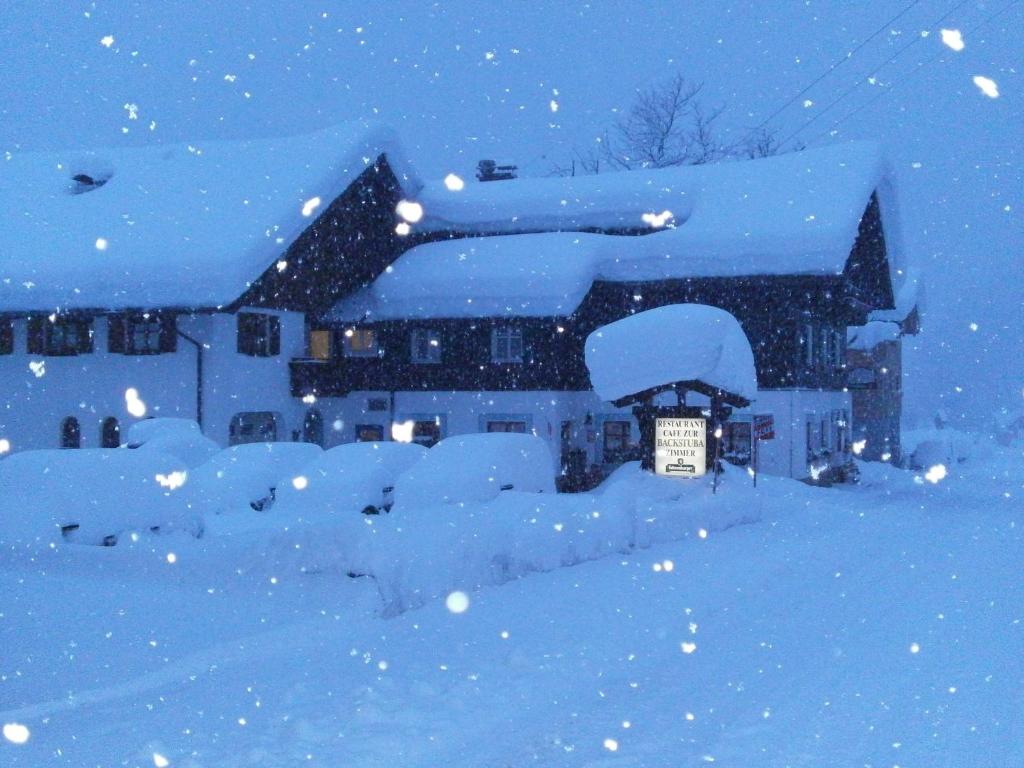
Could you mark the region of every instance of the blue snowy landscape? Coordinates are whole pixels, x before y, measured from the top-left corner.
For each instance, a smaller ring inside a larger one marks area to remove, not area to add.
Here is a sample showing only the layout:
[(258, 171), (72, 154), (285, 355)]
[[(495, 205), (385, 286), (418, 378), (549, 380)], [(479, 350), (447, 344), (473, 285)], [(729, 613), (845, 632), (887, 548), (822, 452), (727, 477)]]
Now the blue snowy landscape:
[(234, 766), (819, 766), (1001, 768), (1024, 766), (1024, 192), (1021, 0), (833, 0), (515, 3), (177, 2), (39, 0), (11, 3), (0, 16), (0, 202), (0, 766), (195, 767)]

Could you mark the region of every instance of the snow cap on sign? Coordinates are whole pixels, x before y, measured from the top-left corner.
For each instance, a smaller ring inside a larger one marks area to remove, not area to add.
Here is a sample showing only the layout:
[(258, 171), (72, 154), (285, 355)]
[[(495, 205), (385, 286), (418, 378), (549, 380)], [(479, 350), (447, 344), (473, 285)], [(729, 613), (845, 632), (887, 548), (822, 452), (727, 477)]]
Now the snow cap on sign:
[(604, 401), (614, 401), (624, 397), (681, 381), (698, 381), (715, 388), (752, 400), (756, 398), (757, 384), (753, 353), (744, 331), (734, 316), (720, 308), (695, 304), (678, 304), (660, 307), (633, 315), (599, 328), (589, 335), (585, 344), (585, 358), (594, 390)]

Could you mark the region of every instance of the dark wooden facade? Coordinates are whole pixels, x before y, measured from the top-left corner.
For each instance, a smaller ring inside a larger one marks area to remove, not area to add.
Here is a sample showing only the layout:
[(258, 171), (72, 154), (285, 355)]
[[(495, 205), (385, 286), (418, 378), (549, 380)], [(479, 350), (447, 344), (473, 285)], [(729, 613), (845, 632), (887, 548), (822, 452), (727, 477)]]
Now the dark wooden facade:
[[(330, 360), (294, 360), (291, 365), (293, 394), (339, 397), (354, 391), (505, 391), (528, 390), (579, 391), (591, 388), (584, 360), (584, 340), (594, 329), (634, 313), (676, 303), (701, 303), (725, 309), (738, 319), (752, 345), (760, 388), (841, 389), (845, 386), (845, 369), (819, 354), (811, 365), (802, 351), (804, 329), (812, 325), (815, 339), (826, 331), (841, 345), (836, 360), (845, 355), (846, 326), (865, 324), (869, 310), (892, 305), (886, 250), (877, 201), (873, 196), (860, 224), (859, 235), (842, 274), (695, 278), (629, 282), (597, 281), (572, 316), (397, 320), (335, 326)], [(525, 349), (523, 363), (492, 363), (490, 336), (493, 327), (509, 325), (523, 329)], [(376, 332), (379, 348), (378, 357), (343, 357), (339, 333), (356, 326)], [(411, 335), (418, 328), (438, 331), (441, 341), (440, 363), (417, 363), (411, 358)]]
[(385, 156), (381, 155), (340, 195), (331, 202), (323, 213), (296, 239), (279, 260), (285, 262), (282, 269), (276, 263), (269, 265), (264, 272), (232, 306), (232, 310), (245, 306), (309, 312), (315, 314), (326, 312), (337, 300), (370, 283), (411, 244), (395, 233), (396, 217), (395, 208), (401, 197), (400, 185)]

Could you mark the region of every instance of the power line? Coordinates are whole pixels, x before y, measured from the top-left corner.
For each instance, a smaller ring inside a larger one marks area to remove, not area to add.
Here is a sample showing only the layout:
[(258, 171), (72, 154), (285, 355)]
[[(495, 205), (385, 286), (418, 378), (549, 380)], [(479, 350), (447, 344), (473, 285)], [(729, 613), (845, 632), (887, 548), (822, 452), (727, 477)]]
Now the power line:
[[(822, 110), (780, 142), (780, 145), (784, 145), (801, 133), (859, 88), (865, 80), (859, 79), (856, 83), (831, 102)], [(867, 77), (872, 77), (898, 58), (905, 51), (925, 38), (919, 35), (913, 38), (910, 42), (902, 46), (888, 59), (869, 73)], [(950, 10), (930, 25), (930, 29), (933, 30), (967, 3), (970, 0), (961, 0)]]
[(919, 4), (920, 0), (914, 0), (908, 6), (887, 21), (851, 51), (835, 61), (821, 74), (805, 87), (767, 117), (757, 126), (748, 133), (744, 140), (748, 139), (759, 130), (763, 128), (786, 109), (804, 95), (841, 65), (849, 60), (874, 39), (915, 6)]
[[(869, 100), (856, 108), (835, 122), (826, 130), (814, 137), (811, 141), (816, 141), (831, 133), (837, 127), (888, 94), (898, 86), (912, 78), (922, 69), (926, 66), (933, 63), (947, 53), (941, 47), (934, 56), (920, 63), (902, 79), (894, 82), (891, 86), (882, 90)], [(1012, 0), (1007, 5), (967, 30), (968, 35), (987, 25), (1019, 3), (1022, 0)]]

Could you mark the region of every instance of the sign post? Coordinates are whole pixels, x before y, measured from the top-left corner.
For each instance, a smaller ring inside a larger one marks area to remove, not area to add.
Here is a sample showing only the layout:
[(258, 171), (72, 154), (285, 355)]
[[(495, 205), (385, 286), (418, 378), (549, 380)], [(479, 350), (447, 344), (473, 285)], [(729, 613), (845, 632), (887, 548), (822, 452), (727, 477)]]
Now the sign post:
[(769, 440), (774, 439), (774, 423), (772, 414), (766, 414), (764, 415), (754, 415), (752, 421), (752, 427), (751, 434), (752, 440), (753, 468), (754, 472), (753, 481), (754, 488), (757, 486), (759, 443), (762, 440)]

